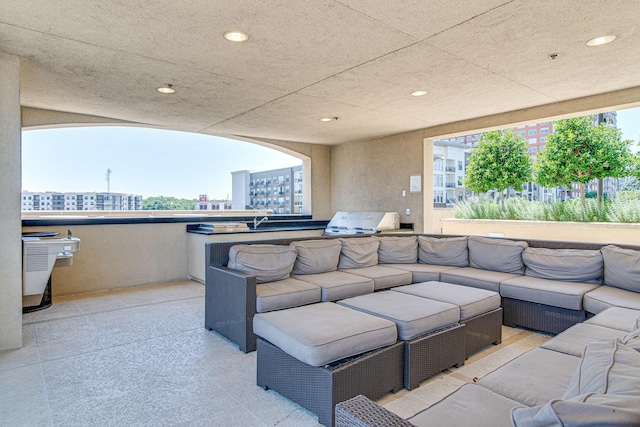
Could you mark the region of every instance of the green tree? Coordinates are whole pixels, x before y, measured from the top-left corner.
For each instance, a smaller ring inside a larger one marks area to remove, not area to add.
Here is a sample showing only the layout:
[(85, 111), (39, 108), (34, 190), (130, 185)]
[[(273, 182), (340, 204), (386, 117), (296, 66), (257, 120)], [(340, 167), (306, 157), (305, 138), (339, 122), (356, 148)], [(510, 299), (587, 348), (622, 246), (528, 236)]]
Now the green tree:
[(584, 116), (557, 121), (554, 125), (554, 132), (548, 136), (548, 141), (535, 164), (536, 181), (544, 187), (569, 186), (573, 183), (579, 183), (581, 198), (584, 205), (585, 195), (584, 184), (596, 179), (611, 177), (617, 178), (629, 175), (632, 171), (634, 161), (629, 147), (632, 141), (622, 139), (620, 130), (602, 123), (597, 126), (593, 125), (593, 118), (589, 116)]
[(157, 197), (149, 197), (143, 200), (143, 210), (193, 210), (195, 206), (197, 199), (188, 200), (190, 199), (180, 199), (173, 197), (169, 197), (159, 196)]
[(532, 180), (532, 168), (531, 159), (528, 153), (528, 144), (525, 139), (509, 131), (494, 131), (485, 133), (482, 137), (477, 148), (471, 154), (467, 168), (464, 183), (467, 188), (476, 193), (483, 193), (495, 189), (500, 192), (502, 205), (504, 205), (504, 191), (509, 188), (521, 188), (524, 183)]

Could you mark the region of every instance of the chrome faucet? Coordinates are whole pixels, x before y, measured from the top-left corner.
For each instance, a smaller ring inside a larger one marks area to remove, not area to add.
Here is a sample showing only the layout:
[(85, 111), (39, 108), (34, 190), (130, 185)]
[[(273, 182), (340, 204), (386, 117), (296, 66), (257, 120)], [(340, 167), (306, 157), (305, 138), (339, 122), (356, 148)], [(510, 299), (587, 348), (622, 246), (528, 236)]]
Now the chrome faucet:
[(254, 230), (255, 229), (263, 222), (268, 220), (268, 217), (266, 216), (259, 220), (258, 222), (257, 217), (258, 216), (255, 216), (253, 222), (254, 226)]

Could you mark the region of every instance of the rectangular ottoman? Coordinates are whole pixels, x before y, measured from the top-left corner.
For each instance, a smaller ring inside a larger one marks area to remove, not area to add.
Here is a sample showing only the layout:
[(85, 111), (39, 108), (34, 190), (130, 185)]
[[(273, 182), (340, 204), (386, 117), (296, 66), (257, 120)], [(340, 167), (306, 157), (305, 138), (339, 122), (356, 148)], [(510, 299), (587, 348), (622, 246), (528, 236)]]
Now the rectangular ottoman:
[(254, 331), (258, 336), (257, 347), (257, 385), (267, 389), (272, 389), (316, 414), (320, 423), (329, 426), (333, 425), (334, 407), (339, 402), (360, 394), (375, 400), (390, 392), (395, 392), (403, 387), (403, 344), (397, 341), (397, 330), (393, 322), (332, 303), (327, 302), (255, 315), (253, 323)]
[(460, 310), (456, 305), (435, 301), (397, 292), (383, 291), (338, 301), (338, 304), (392, 321), (397, 326), (398, 338), (405, 342), (404, 365), (404, 387), (409, 390), (419, 386), (420, 382), (454, 365), (459, 366), (463, 365), (465, 360), (464, 327), (458, 323)]
[(460, 308), (460, 323), (465, 325), (465, 344), (467, 356), (481, 348), (491, 344), (497, 344), (501, 343), (502, 322), (501, 296), (496, 292), (488, 290), (436, 281), (429, 281), (395, 288), (391, 291), (408, 294), (437, 301), (453, 304)]

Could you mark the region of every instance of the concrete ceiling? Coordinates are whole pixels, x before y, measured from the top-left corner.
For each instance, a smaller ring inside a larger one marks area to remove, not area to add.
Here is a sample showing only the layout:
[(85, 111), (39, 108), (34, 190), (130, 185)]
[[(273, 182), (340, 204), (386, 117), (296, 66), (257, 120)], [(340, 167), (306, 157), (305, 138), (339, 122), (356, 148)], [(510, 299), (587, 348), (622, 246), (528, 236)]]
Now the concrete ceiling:
[[(632, 0), (471, 0), (318, 0), (301, 2), (282, 0), (147, 0), (3, 0), (0, 4), (0, 51), (21, 57), (21, 101), (23, 106), (104, 117), (185, 131), (328, 144), (367, 139), (533, 107), (640, 86), (640, 2)], [(246, 43), (230, 43), (222, 37), (225, 31), (240, 29), (251, 36)], [(587, 39), (615, 33), (617, 40), (605, 46), (586, 47)], [(160, 95), (154, 88), (171, 82), (177, 91), (174, 95)], [(411, 91), (427, 89), (427, 96), (411, 97)], [(321, 117), (338, 117), (338, 121), (320, 122)], [(558, 53), (553, 61), (547, 55)]]

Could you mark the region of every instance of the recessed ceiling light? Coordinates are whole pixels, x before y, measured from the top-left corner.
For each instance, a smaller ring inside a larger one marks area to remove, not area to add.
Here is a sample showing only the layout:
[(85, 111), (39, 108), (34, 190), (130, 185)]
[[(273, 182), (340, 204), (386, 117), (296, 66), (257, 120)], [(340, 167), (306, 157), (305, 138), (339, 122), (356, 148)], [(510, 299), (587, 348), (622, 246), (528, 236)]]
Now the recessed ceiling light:
[(157, 91), (163, 94), (172, 94), (176, 92), (176, 90), (174, 89), (172, 84), (167, 84), (164, 86), (156, 88)]
[(419, 90), (411, 93), (412, 96), (417, 97), (423, 96), (427, 94), (427, 91), (423, 90)]
[(247, 40), (248, 40), (249, 36), (245, 33), (240, 31), (229, 31), (225, 33), (224, 34), (224, 38), (228, 40), (234, 42), (243, 42)]
[(321, 118), (320, 121), (324, 122), (328, 122), (336, 120), (338, 120), (338, 117), (323, 117), (325, 118)]
[(614, 35), (606, 35), (608, 36), (603, 36), (592, 39), (586, 42), (586, 45), (591, 47), (598, 46), (606, 44), (613, 42), (616, 38), (616, 36)]

